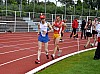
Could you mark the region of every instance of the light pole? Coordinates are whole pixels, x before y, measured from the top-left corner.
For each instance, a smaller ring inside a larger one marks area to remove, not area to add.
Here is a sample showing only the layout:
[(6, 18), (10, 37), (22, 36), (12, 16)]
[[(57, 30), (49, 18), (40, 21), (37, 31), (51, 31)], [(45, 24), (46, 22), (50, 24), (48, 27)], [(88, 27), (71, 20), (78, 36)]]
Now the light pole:
[(89, 10), (89, 15), (90, 17), (91, 6), (89, 0), (88, 0)]
[(20, 5), (20, 18), (22, 14), (21, 15), (22, 11), (22, 0), (20, 2), (21, 7)]
[(89, 17), (91, 13), (90, 14), (91, 10), (91, 5), (88, 7), (90, 7), (89, 10)]
[(34, 19), (35, 7), (35, 0), (33, 0), (33, 5), (34, 3), (33, 7), (34, 5), (33, 10), (33, 17)]
[(97, 12), (96, 11), (96, 16), (98, 16), (98, 4), (97, 3), (97, 8), (95, 9)]
[(34, 1), (34, 13), (35, 11), (35, 0)]
[(7, 0), (6, 1), (6, 17), (7, 15)]
[(45, 1), (45, 17), (46, 15), (46, 0)]
[(57, 0), (55, 0), (56, 2), (55, 14), (55, 18), (56, 18), (57, 6)]
[(83, 14), (83, 7), (84, 9), (83, 4), (83, 0), (81, 0), (82, 6), (82, 12), (81, 17)]
[(64, 17), (66, 20), (66, 5), (67, 3), (65, 1), (65, 17)]
[(75, 5), (76, 7), (77, 1), (78, 0), (74, 0), (74, 16), (76, 14), (75, 9), (76, 11)]

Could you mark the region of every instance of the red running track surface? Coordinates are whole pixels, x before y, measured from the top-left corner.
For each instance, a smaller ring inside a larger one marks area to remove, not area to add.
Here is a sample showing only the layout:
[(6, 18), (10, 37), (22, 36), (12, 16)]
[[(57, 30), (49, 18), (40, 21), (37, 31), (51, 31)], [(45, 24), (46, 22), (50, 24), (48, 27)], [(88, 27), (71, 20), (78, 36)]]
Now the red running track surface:
[[(35, 60), (37, 59), (37, 52), (38, 48), (37, 39), (38, 35), (36, 34), (38, 33), (32, 32), (28, 33), (1, 33), (0, 36), (0, 74), (24, 74), (29, 71), (47, 62), (52, 60), (50, 56), (50, 59), (49, 60), (47, 59), (46, 58), (44, 51), (44, 43), (43, 46), (41, 57), (41, 64), (35, 64)], [(62, 54), (61, 56), (71, 53), (78, 51), (78, 45), (77, 40), (71, 39), (69, 38), (70, 32), (66, 32), (68, 33), (65, 33), (63, 38), (64, 40), (64, 42), (60, 42), (59, 44), (61, 51), (62, 49)], [(50, 40), (49, 43), (49, 54), (51, 55), (53, 52), (54, 47), (53, 40), (53, 33), (49, 33)], [(84, 46), (87, 40), (83, 39), (79, 39), (80, 47), (79, 45), (81, 51), (82, 50), (84, 49)], [(58, 58), (57, 55), (56, 58)]]

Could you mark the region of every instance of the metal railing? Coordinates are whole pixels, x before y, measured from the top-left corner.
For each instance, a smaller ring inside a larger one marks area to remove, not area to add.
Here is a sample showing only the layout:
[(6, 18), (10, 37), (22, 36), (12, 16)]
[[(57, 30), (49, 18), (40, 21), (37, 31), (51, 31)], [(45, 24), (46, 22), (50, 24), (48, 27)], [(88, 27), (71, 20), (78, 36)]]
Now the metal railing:
[[(3, 27), (1, 27), (1, 26), (6, 25), (6, 31), (5, 32), (9, 29), (13, 30), (11, 31), (14, 32), (28, 32), (37, 31), (37, 23), (41, 22), (40, 21), (39, 17), (41, 14), (41, 13), (27, 12), (15, 11), (8, 10), (7, 12), (7, 16), (4, 15), (6, 15), (6, 11), (5, 10), (1, 10), (0, 13), (0, 24), (1, 22), (0, 26), (0, 32)], [(81, 21), (84, 19), (88, 20), (90, 18), (93, 20), (95, 16), (86, 16), (72, 15), (68, 15), (64, 16), (64, 14), (58, 14), (54, 15), (56, 14), (51, 14), (47, 13), (46, 16), (46, 21), (51, 23), (52, 24), (56, 17), (57, 16), (59, 15), (60, 16), (62, 20), (66, 17), (68, 20), (66, 24), (67, 24), (67, 28), (66, 31), (71, 31), (72, 29), (72, 25), (71, 25), (74, 18), (74, 17), (78, 16), (79, 18), (79, 32), (80, 30)], [(99, 19), (100, 21), (100, 16)], [(44, 14), (43, 12), (42, 15), (43, 14)]]

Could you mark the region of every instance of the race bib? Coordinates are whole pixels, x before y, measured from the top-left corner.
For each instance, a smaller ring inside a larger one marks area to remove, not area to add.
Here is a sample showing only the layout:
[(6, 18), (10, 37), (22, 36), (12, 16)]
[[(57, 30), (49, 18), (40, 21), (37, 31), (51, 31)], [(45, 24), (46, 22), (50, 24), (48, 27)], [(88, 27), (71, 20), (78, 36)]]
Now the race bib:
[(44, 37), (45, 37), (47, 32), (45, 31), (41, 31), (41, 35)]
[(92, 32), (89, 30), (87, 30), (87, 32)]
[(58, 27), (54, 27), (55, 30), (59, 30), (59, 28)]

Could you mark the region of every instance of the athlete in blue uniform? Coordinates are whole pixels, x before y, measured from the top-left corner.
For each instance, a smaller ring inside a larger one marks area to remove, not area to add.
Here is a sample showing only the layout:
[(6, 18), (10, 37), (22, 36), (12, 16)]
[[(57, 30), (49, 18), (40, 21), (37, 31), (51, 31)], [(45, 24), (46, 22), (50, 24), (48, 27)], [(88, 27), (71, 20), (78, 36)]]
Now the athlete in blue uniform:
[(48, 52), (48, 43), (49, 39), (48, 34), (48, 27), (50, 29), (49, 32), (53, 30), (51, 25), (49, 25), (51, 24), (45, 21), (45, 16), (43, 15), (40, 16), (41, 21), (38, 25), (38, 36), (39, 34), (38, 39), (38, 48), (39, 46), (38, 51), (38, 56), (36, 61), (34, 62), (37, 64), (41, 63), (40, 62), (40, 58), (42, 46), (42, 43), (44, 43), (46, 55), (47, 59), (49, 59)]

